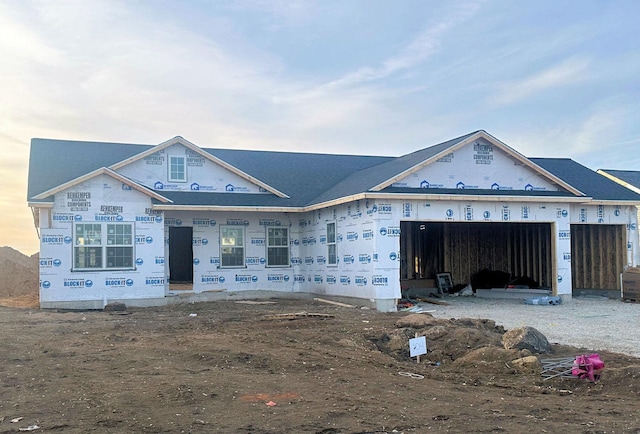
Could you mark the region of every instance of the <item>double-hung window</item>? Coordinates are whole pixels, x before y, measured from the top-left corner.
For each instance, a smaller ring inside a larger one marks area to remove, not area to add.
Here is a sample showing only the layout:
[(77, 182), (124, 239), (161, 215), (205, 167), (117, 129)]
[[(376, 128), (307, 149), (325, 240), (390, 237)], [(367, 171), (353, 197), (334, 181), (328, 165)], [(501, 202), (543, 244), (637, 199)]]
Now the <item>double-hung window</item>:
[(240, 226), (220, 226), (220, 261), (221, 267), (237, 268), (238, 267), (245, 267), (245, 252), (244, 227)]
[(267, 251), (267, 267), (289, 267), (289, 243), (288, 228), (280, 227), (267, 227), (266, 245)]
[(186, 169), (186, 156), (169, 156), (168, 177), (169, 182), (187, 182)]
[(337, 265), (338, 263), (337, 249), (336, 236), (336, 222), (328, 222), (327, 225), (327, 234), (326, 238), (327, 252), (327, 265)]
[(134, 269), (134, 240), (132, 223), (106, 223), (78, 223), (74, 225), (74, 235), (73, 239), (74, 245), (73, 257), (74, 270), (112, 270), (116, 269), (125, 270)]

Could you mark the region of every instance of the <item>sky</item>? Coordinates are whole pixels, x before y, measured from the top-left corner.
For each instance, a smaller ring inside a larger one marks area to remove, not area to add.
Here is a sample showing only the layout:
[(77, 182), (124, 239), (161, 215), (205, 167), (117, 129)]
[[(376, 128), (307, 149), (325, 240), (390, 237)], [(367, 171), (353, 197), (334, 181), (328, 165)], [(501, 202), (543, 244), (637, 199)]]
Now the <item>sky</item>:
[(636, 0), (525, 1), (355, 0), (334, 1), (226, 0), (78, 0), (64, 1), (0, 0), (0, 183), (0, 243), (30, 254), (38, 251), (38, 239), (26, 198), (30, 139), (41, 138), (157, 144), (179, 135), (201, 147), (398, 156), (482, 129), (528, 157), (568, 157), (592, 169), (640, 170), (640, 3)]

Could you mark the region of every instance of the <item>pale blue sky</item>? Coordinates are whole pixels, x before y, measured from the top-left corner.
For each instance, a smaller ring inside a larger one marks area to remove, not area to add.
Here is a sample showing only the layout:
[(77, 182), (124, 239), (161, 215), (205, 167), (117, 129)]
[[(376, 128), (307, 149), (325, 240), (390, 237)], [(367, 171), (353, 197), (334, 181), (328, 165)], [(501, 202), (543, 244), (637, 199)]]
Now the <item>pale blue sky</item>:
[(1, 221), (0, 245), (10, 245), (30, 253), (37, 251), (37, 239), (25, 198), (29, 139), (34, 137), (155, 144), (179, 134), (199, 146), (357, 154), (402, 155), (482, 128), (529, 157), (569, 157), (591, 168), (640, 170), (640, 37), (638, 33), (639, 1), (281, 1), (262, 0), (222, 1), (52, 1), (0, 0), (0, 139), (6, 156), (0, 163), (4, 184), (0, 191)]

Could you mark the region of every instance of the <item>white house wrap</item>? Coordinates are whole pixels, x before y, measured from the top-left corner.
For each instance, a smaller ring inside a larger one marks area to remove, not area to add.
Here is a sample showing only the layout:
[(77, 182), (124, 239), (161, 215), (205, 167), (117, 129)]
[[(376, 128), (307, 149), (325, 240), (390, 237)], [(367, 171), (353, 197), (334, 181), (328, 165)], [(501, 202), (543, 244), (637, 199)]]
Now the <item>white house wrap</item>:
[(200, 148), (179, 136), (157, 146), (32, 139), (28, 198), (40, 236), (40, 301), (43, 308), (99, 308), (112, 300), (143, 306), (171, 303), (180, 295), (200, 299), (230, 296), (317, 295), (371, 305), (383, 311), (394, 311), (406, 282), (431, 282), (437, 273), (450, 272), (455, 283), (470, 284), (481, 271), (497, 271), (511, 279), (524, 278), (566, 299), (581, 289), (619, 289), (619, 276), (625, 267), (639, 264), (637, 213), (640, 195), (568, 159), (528, 159), (483, 130), (399, 157), (329, 155)]

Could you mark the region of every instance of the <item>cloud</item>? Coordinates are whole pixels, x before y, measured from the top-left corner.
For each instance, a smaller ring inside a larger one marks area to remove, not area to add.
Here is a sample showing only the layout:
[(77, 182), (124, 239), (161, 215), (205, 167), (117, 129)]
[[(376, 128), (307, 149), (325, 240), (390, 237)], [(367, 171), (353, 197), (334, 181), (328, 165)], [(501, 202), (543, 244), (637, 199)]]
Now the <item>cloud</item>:
[(533, 95), (537, 95), (543, 91), (566, 86), (571, 86), (583, 81), (590, 64), (589, 59), (578, 57), (571, 57), (563, 62), (520, 80), (515, 81), (502, 85), (497, 95), (492, 98), (494, 103), (498, 105), (502, 105), (511, 104), (527, 98)]

